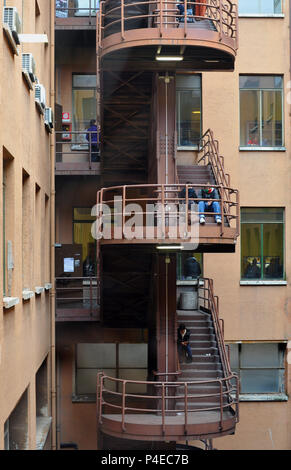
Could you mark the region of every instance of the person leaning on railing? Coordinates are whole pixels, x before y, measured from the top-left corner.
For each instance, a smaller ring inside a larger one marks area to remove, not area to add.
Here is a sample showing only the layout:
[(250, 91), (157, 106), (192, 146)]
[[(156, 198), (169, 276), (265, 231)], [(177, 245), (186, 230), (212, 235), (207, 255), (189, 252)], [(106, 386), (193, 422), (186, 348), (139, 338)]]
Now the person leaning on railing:
[[(200, 0), (199, 4), (194, 3), (189, 1), (190, 5), (189, 9), (187, 4), (187, 23), (193, 23), (194, 21), (194, 15), (196, 20), (200, 20), (200, 16), (201, 17), (205, 16), (206, 10), (206, 0)], [(185, 4), (184, 0), (180, 0), (179, 4), (177, 6), (179, 13), (178, 21), (180, 22), (184, 22)]]
[(215, 220), (217, 224), (221, 224), (222, 221), (221, 216), (221, 210), (220, 205), (218, 201), (220, 198), (218, 191), (212, 187), (210, 182), (208, 182), (206, 187), (201, 189), (198, 194), (198, 198), (201, 199), (198, 204), (199, 211), (200, 217), (200, 224), (205, 224), (205, 212), (211, 212), (215, 214)]
[(96, 120), (92, 119), (90, 122), (90, 126), (87, 130), (86, 139), (87, 139), (89, 143), (91, 156), (91, 160), (92, 162), (96, 162), (100, 161), (99, 152), (99, 138), (98, 131), (96, 123)]

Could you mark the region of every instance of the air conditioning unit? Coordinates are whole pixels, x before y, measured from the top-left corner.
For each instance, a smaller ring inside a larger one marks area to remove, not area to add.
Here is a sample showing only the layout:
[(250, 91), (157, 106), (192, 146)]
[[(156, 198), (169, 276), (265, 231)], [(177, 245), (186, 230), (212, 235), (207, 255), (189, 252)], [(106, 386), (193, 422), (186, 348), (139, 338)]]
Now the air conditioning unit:
[(35, 74), (36, 70), (36, 66), (35, 61), (31, 53), (23, 53), (22, 56), (22, 68), (24, 72), (28, 73), (30, 78), (32, 82), (35, 82), (36, 80)]
[(53, 122), (54, 120), (52, 108), (46, 107), (45, 109), (44, 122), (47, 129), (51, 132), (52, 128), (53, 130), (54, 124)]
[(16, 8), (14, 7), (4, 7), (3, 12), (3, 23), (7, 24), (8, 25), (16, 44), (20, 44), (19, 36), (18, 36), (21, 32), (21, 21), (18, 13)]
[(41, 112), (44, 113), (44, 112), (46, 105), (46, 95), (45, 88), (44, 86), (40, 84), (36, 84), (35, 87), (35, 100)]

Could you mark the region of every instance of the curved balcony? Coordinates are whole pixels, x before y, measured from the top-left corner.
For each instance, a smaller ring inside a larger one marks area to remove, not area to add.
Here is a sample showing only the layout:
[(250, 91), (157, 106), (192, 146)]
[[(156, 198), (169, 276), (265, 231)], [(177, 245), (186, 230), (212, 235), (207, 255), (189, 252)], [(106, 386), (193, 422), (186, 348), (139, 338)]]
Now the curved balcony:
[(144, 68), (155, 70), (164, 69), (166, 60), (167, 69), (175, 68), (192, 69), (199, 66), (199, 70), (233, 70), (235, 57), (238, 44), (238, 18), (236, 5), (231, 0), (203, 0), (189, 2), (185, 0), (181, 10), (177, 10), (177, 0), (146, 0), (142, 1), (134, 0), (106, 0), (100, 3), (100, 12), (97, 19), (97, 41), (101, 59), (106, 57), (115, 67), (117, 62), (133, 62), (142, 61)]
[[(219, 226), (215, 221), (215, 214), (210, 212), (204, 213), (207, 221), (203, 226), (199, 222), (199, 218), (202, 213), (198, 209), (198, 202), (204, 199), (190, 198), (188, 194), (189, 188), (195, 188), (198, 194), (198, 189), (210, 187), (208, 184), (157, 184), (153, 185), (137, 185), (102, 188), (97, 195), (97, 219), (95, 227), (95, 237), (102, 244), (130, 244), (134, 243), (145, 244), (177, 244), (182, 245), (190, 243), (196, 250), (230, 252), (235, 251), (235, 245), (239, 232), (239, 196), (237, 190), (221, 185), (210, 185), (217, 188), (220, 197), (217, 201), (220, 207), (220, 214), (222, 222)], [(181, 191), (185, 189), (186, 198), (181, 197)]]
[(104, 433), (115, 437), (140, 440), (163, 441), (167, 440), (172, 441), (195, 439), (214, 438), (234, 433), (236, 424), (238, 420), (238, 396), (239, 386), (237, 376), (232, 374), (224, 378), (213, 380), (199, 380), (183, 382), (166, 381), (154, 382), (146, 382), (116, 379), (100, 373), (97, 380), (97, 417), (99, 429)]

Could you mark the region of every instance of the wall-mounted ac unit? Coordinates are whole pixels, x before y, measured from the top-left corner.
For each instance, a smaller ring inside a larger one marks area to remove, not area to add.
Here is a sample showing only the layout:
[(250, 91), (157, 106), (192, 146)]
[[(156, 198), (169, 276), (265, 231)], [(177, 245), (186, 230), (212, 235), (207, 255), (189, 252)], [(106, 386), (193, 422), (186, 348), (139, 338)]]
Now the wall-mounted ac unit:
[(46, 95), (45, 88), (44, 86), (40, 84), (36, 84), (35, 87), (35, 101), (38, 106), (40, 111), (41, 111), (43, 114), (46, 106)]
[(32, 54), (30, 53), (23, 53), (22, 56), (22, 68), (24, 72), (28, 73), (30, 78), (32, 82), (35, 82), (36, 80), (35, 71), (36, 73), (36, 66), (35, 61)]
[(46, 107), (45, 109), (44, 122), (47, 129), (51, 132), (52, 128), (53, 130), (54, 124), (53, 122), (54, 120), (52, 108)]
[(19, 36), (18, 36), (21, 32), (21, 21), (18, 13), (16, 8), (14, 7), (4, 7), (3, 12), (3, 23), (7, 24), (8, 25), (16, 44), (20, 44)]

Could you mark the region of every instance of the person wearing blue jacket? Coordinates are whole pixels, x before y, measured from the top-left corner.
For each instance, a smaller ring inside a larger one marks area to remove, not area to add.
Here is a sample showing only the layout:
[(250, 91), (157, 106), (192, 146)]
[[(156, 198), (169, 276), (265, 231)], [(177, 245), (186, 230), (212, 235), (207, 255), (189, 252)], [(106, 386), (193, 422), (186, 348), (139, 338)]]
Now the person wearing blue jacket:
[(98, 131), (96, 123), (96, 120), (92, 119), (90, 122), (90, 126), (87, 130), (86, 139), (87, 139), (89, 143), (91, 156), (91, 160), (92, 162), (96, 162), (100, 161), (99, 152), (99, 138)]
[(210, 187), (203, 188), (199, 191), (198, 198), (204, 200), (200, 200), (198, 204), (200, 217), (200, 224), (205, 224), (205, 212), (211, 212), (215, 214), (215, 220), (217, 224), (221, 224), (222, 220), (221, 217), (221, 210), (219, 202), (214, 200), (219, 200), (220, 198), (218, 191), (212, 187), (210, 181), (206, 185)]

